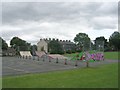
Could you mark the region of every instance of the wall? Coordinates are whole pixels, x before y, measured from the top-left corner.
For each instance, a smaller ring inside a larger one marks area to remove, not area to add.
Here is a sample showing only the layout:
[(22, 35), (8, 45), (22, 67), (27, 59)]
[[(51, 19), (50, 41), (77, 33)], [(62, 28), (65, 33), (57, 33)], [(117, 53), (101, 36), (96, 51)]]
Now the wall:
[(40, 53), (42, 47), (44, 47), (45, 52), (49, 53), (48, 52), (48, 43), (47, 45), (46, 41), (44, 41), (43, 39), (39, 41), (37, 45), (37, 49)]

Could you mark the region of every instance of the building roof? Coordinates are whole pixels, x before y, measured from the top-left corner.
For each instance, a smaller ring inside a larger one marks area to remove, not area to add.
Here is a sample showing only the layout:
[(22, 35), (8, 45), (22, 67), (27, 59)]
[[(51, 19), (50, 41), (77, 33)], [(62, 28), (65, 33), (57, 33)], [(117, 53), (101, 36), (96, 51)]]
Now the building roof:
[(8, 47), (8, 49), (7, 50), (3, 50), (4, 53), (16, 53), (16, 50), (14, 48)]
[[(69, 40), (70, 41), (66, 40), (58, 40), (57, 38), (57, 41), (61, 44), (74, 44), (72, 45), (76, 44), (74, 43)], [(47, 43), (51, 43), (49, 42), (53, 40), (49, 39), (40, 39), (40, 41), (43, 40)]]

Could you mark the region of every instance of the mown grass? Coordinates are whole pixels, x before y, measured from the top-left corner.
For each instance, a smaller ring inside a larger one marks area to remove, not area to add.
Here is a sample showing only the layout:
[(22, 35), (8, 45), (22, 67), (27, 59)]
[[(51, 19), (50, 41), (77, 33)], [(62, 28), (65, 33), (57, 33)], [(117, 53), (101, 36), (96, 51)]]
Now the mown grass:
[[(120, 52), (104, 52), (104, 55), (105, 59), (113, 59), (118, 60), (118, 55)], [(73, 57), (77, 54), (75, 53), (73, 53), (71, 54), (65, 54), (65, 56), (69, 57)]]
[(105, 52), (104, 54), (106, 59), (113, 59), (118, 60), (118, 56), (120, 52)]
[(0, 89), (2, 89), (2, 78), (0, 76)]
[(105, 65), (94, 68), (87, 68), (77, 69), (62, 71), (52, 72), (36, 74), (30, 74), (18, 76), (11, 76), (3, 77), (3, 88), (35, 88), (117, 88), (118, 86), (118, 64), (116, 63), (113, 64)]

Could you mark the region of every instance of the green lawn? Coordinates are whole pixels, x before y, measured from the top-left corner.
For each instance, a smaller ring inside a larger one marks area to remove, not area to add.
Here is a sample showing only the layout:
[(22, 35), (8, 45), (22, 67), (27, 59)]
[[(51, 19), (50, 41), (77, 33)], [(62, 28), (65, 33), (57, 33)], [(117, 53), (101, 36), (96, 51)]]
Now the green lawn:
[(113, 59), (118, 60), (118, 53), (120, 53), (120, 52), (105, 52), (104, 55), (105, 53), (105, 58), (108, 59)]
[[(104, 52), (105, 59), (113, 59), (118, 60), (118, 53), (120, 53), (120, 52)], [(72, 57), (76, 55), (75, 53), (71, 54), (65, 54), (65, 56), (70, 57)]]
[(2, 89), (2, 78), (0, 76), (0, 89)]
[(3, 87), (8, 88), (12, 87), (13, 88), (31, 88), (117, 88), (118, 86), (118, 64), (114, 63), (114, 64), (105, 65), (94, 68), (86, 68), (70, 70), (61, 71), (53, 72), (44, 73), (36, 74), (30, 74), (18, 76), (14, 76), (4, 77), (3, 80)]

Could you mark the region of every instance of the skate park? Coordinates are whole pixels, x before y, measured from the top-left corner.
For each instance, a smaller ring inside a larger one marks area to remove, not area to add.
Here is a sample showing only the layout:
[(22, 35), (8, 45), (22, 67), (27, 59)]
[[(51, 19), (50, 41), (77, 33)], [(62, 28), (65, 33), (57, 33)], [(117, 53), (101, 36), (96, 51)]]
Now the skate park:
[[(96, 79), (92, 79), (100, 81), (99, 80), (98, 75), (102, 80), (102, 77), (110, 78), (108, 77), (108, 73), (113, 72), (118, 62), (117, 53), (115, 52), (104, 52), (104, 43), (99, 43), (96, 48), (97, 49), (93, 49), (91, 44), (84, 45), (83, 50), (81, 51), (76, 52), (68, 54), (69, 53), (64, 54), (54, 53), (55, 54), (51, 53), (50, 52), (45, 44), (43, 45), (40, 44), (40, 47), (39, 44), (36, 51), (33, 46), (32, 52), (28, 47), (21, 46), (23, 47), (17, 47), (17, 54), (15, 55), (10, 52), (10, 54), (6, 54), (6, 56), (2, 56), (2, 76), (4, 80), (3, 81), (3, 87), (26, 87), (23, 83), (24, 79), (26, 79), (25, 84), (30, 83), (30, 84), (33, 82), (37, 84), (35, 84), (30, 85), (27, 87), (32, 87), (35, 85), (39, 85), (36, 87), (51, 87), (47, 85), (54, 80), (57, 82), (58, 81), (62, 83), (64, 80), (68, 82), (71, 78), (75, 83), (77, 82), (79, 83), (79, 80), (76, 78), (81, 78), (80, 80), (80, 82), (83, 78), (85, 82), (88, 76), (92, 76), (91, 77), (94, 78), (94, 74)], [(57, 86), (53, 83), (50, 84), (56, 87), (63, 87), (58, 84), (57, 85)], [(80, 84), (76, 84), (71, 87), (76, 87), (78, 86), (74, 86)], [(30, 77), (32, 81), (28, 81)], [(46, 80), (49, 83), (45, 84)], [(44, 83), (44, 85), (40, 84), (38, 83)], [(107, 67), (108, 69), (103, 68), (103, 67)], [(16, 86), (12, 85), (12, 84), (13, 82), (15, 85)], [(110, 54), (108, 58), (107, 54)], [(14, 82), (14, 79), (16, 83), (17, 82), (16, 84)], [(68, 78), (66, 80), (64, 78)], [(86, 79), (84, 77), (85, 75)], [(19, 78), (19, 80), (16, 79)], [(71, 86), (71, 85), (69, 86), (70, 88)], [(65, 43), (68, 41), (64, 42)], [(43, 79), (42, 77), (43, 74)], [(39, 79), (41, 80), (36, 80)], [(68, 84), (67, 82), (66, 85)], [(23, 84), (20, 86), (19, 85)], [(111, 66), (110, 68), (109, 67), (110, 66)], [(65, 77), (64, 75), (65, 73)], [(82, 75), (82, 79), (81, 77)]]
[[(27, 51), (23, 52), (25, 51), (19, 53), (21, 53), (21, 56), (17, 57), (3, 57), (2, 60), (2, 75), (5, 76), (14, 75), (12, 76), (17, 75), (27, 74), (36, 73), (41, 73), (53, 71), (66, 70), (80, 68), (85, 68), (86, 66), (86, 62), (85, 62), (81, 60), (70, 60), (70, 58), (68, 57), (66, 57), (62, 55), (57, 54), (53, 55), (47, 55), (43, 52), (37, 52), (37, 55), (39, 56), (32, 56), (29, 51)], [(100, 60), (102, 61), (91, 62), (89, 63), (89, 67), (96, 67), (103, 64), (108, 64), (118, 62), (118, 60)]]

